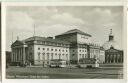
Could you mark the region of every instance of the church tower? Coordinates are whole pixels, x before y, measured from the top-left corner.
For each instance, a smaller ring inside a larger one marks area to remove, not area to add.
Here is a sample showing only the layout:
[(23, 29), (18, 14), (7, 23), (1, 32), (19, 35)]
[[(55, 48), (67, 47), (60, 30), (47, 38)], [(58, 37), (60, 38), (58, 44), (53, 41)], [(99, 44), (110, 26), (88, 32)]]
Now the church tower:
[(113, 41), (114, 40), (114, 36), (112, 32), (112, 29), (110, 29), (109, 40), (109, 41)]
[(117, 42), (114, 40), (114, 36), (111, 28), (110, 31), (108, 38), (108, 42), (107, 40), (103, 45), (103, 48), (106, 50), (110, 49), (111, 46), (116, 49), (120, 49)]

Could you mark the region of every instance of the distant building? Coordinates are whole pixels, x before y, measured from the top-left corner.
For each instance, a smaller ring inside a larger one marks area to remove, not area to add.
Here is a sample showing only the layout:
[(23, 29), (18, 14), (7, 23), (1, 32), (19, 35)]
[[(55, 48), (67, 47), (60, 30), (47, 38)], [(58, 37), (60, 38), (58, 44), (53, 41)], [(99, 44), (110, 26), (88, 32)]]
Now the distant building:
[(105, 50), (105, 63), (123, 63), (123, 50), (120, 50), (118, 45), (116, 41), (114, 39), (114, 35), (112, 33), (112, 28), (109, 35), (109, 41), (106, 42), (103, 46)]
[[(62, 59), (67, 61), (68, 62), (75, 63), (79, 63), (79, 59), (84, 58), (89, 58), (91, 57), (99, 59), (101, 54), (100, 55), (101, 51), (100, 46), (99, 46), (95, 44), (90, 44), (89, 40), (90, 42), (91, 35), (88, 34), (81, 31), (77, 29), (73, 29), (73, 30), (68, 31), (62, 34), (55, 36), (55, 39), (51, 38), (53, 37), (47, 37), (49, 38), (35, 36), (21, 41), (18, 39), (11, 45), (12, 51), (12, 53), (11, 62), (15, 64), (21, 64), (38, 65), (47, 65), (49, 64), (51, 60), (56, 59)], [(92, 51), (91, 50), (91, 49), (97, 49)], [(93, 52), (95, 53), (92, 53)]]
[(105, 53), (105, 62), (108, 63), (123, 63), (123, 51), (121, 50), (113, 49), (115, 48), (111, 46), (110, 49), (106, 50)]

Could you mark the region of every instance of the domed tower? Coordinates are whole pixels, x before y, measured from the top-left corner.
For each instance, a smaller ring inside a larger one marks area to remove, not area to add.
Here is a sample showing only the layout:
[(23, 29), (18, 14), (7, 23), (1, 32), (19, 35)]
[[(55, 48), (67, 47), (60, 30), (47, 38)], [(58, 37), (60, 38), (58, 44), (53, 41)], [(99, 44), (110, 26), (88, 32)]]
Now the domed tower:
[(109, 40), (103, 44), (103, 48), (106, 50), (110, 49), (111, 45), (114, 49), (119, 49), (119, 47), (117, 43), (114, 39), (114, 36), (112, 32), (112, 29), (110, 29)]

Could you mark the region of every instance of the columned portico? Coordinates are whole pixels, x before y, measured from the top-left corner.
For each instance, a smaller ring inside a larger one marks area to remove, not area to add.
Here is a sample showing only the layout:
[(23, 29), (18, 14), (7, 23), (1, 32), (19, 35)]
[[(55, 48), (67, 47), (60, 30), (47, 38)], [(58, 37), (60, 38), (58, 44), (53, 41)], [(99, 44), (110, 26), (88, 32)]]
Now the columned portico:
[(12, 51), (11, 62), (15, 64), (13, 65), (16, 65), (25, 64), (26, 60), (27, 53), (26, 55), (25, 48), (28, 46), (24, 44), (24, 43), (17, 40), (16, 43), (15, 41), (13, 45), (12, 43), (11, 49), (12, 47)]
[(122, 63), (123, 61), (123, 57), (121, 52), (120, 51), (118, 52), (113, 52), (115, 53), (111, 52), (106, 52), (105, 61), (107, 63)]

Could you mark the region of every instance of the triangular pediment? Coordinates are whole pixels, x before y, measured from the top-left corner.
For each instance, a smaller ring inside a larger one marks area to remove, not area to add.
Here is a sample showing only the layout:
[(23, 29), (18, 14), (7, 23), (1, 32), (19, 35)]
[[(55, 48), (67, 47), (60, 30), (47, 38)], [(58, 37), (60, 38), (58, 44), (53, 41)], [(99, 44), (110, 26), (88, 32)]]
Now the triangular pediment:
[(119, 52), (119, 50), (115, 49), (110, 49), (106, 50), (106, 52)]
[(11, 45), (11, 47), (14, 46), (19, 46), (25, 44), (21, 41), (17, 40)]

